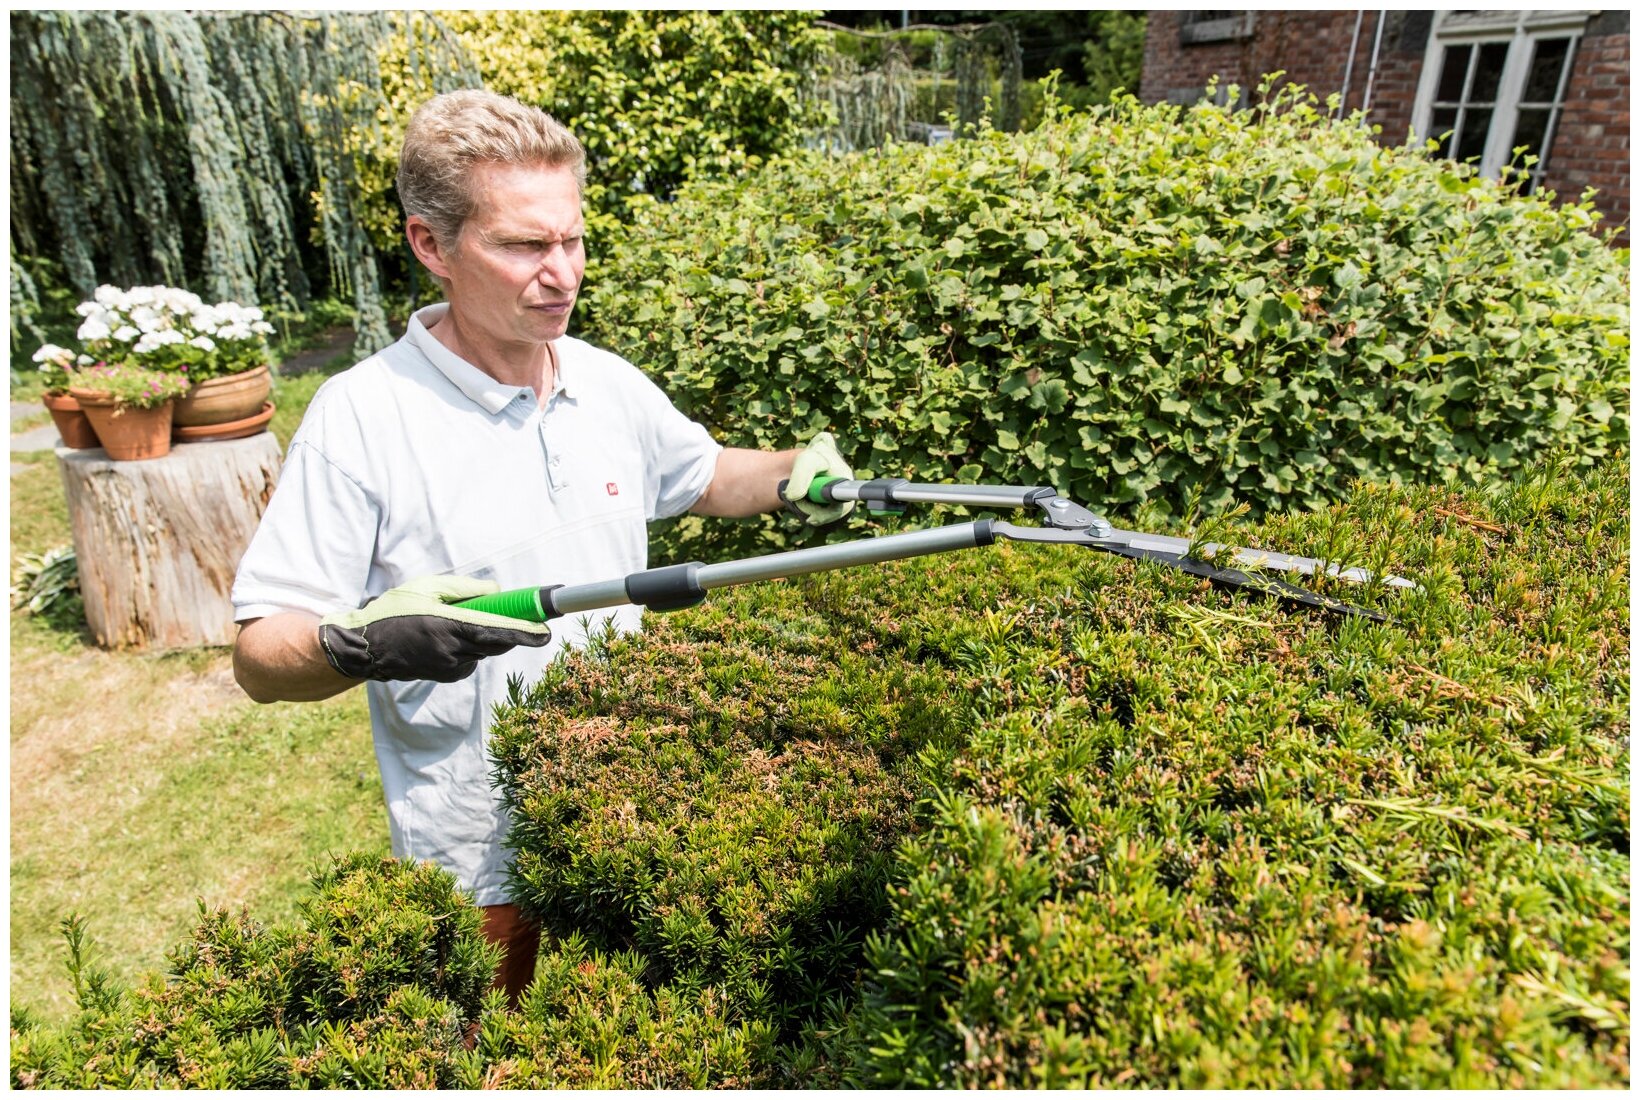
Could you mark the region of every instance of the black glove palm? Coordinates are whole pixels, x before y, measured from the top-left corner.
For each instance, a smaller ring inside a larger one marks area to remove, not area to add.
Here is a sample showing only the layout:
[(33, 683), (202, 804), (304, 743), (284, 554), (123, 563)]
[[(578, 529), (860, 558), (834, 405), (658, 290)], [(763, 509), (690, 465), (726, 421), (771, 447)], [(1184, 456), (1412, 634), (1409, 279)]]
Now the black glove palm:
[(448, 683), (464, 679), (474, 673), (478, 661), (521, 645), (546, 646), (552, 637), (546, 625), (455, 607), (450, 602), (497, 592), (499, 585), (464, 577), (436, 576), (420, 578), (383, 594), (359, 609), (330, 615), (320, 621), (320, 643), (330, 664), (348, 678), (380, 681), (425, 680)]

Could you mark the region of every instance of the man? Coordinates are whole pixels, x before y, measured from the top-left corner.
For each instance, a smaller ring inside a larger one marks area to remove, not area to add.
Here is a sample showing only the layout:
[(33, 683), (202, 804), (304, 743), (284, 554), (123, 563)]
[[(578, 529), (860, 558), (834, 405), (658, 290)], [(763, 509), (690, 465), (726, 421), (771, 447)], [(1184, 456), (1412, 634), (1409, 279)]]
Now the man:
[[(816, 525), (840, 518), (844, 507), (813, 505), (802, 498), (813, 476), (853, 476), (825, 433), (803, 450), (776, 453), (724, 448), (682, 414), (630, 363), (565, 335), (585, 264), (580, 194), (585, 170), (581, 144), (548, 115), (486, 91), (462, 91), (434, 98), (417, 111), (406, 132), (397, 182), (409, 243), (448, 300), (417, 312), (401, 341), (324, 383), (291, 443), (279, 485), (240, 566), (232, 596), (241, 630), (233, 653), (237, 681), (258, 702), (323, 699), (365, 681), (395, 855), (433, 860), (453, 872), (483, 908), (485, 934), (506, 952), (498, 981), (515, 1001), (533, 973), (539, 934), (504, 897), (504, 815), (491, 788), (485, 728), (511, 674), (533, 679), (560, 648), (584, 641), (587, 624), (560, 619), (556, 638), (544, 626), (452, 607), (452, 602), (503, 588), (612, 579), (647, 567), (646, 520), (684, 512), (723, 517), (750, 516), (780, 507), (777, 483), (789, 477), (787, 496)], [(610, 615), (624, 630), (637, 628), (641, 609), (627, 605)]]

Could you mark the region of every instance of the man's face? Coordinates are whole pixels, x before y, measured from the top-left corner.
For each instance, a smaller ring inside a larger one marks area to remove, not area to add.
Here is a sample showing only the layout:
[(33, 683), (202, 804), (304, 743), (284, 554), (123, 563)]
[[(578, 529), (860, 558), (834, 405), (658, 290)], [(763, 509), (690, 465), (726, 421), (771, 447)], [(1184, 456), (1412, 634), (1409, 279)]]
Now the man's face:
[(439, 249), (452, 310), (464, 328), (495, 343), (538, 345), (564, 336), (584, 271), (584, 227), (577, 184), (571, 170), (486, 163), (475, 167), (469, 179), (475, 206), (459, 233), (454, 249)]

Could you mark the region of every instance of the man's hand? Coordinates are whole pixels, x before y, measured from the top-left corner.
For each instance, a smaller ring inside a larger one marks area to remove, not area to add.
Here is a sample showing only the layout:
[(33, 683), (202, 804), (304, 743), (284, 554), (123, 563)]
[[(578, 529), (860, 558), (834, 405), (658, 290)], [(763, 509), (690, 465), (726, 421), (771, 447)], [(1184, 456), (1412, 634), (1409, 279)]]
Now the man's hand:
[(854, 507), (854, 501), (820, 504), (809, 500), (807, 495), (812, 482), (820, 476), (853, 479), (853, 471), (837, 450), (834, 438), (829, 432), (821, 432), (795, 458), (784, 493), (785, 500), (805, 517), (807, 525), (815, 527), (823, 526), (842, 520)]
[(496, 592), (500, 585), (465, 577), (433, 576), (420, 578), (385, 593), (359, 609), (332, 614), (320, 620), (319, 639), (326, 658), (337, 671), (348, 678), (383, 681), (404, 680), (460, 681), (473, 674), (480, 659), (499, 654), (519, 645), (544, 646), (551, 640), (546, 625), (451, 606), (451, 602)]

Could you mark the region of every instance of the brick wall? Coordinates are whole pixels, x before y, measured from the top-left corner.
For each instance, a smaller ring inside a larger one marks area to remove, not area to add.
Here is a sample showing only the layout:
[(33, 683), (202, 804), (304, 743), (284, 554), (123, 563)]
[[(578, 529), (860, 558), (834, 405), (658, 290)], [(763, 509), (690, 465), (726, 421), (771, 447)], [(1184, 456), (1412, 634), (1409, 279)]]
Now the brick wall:
[[(1598, 188), (1595, 204), (1602, 214), (1605, 228), (1626, 227), (1629, 218), (1630, 132), (1630, 49), (1626, 14), (1618, 31), (1603, 33), (1601, 21), (1579, 43), (1560, 121), (1554, 139), (1543, 182), (1563, 199), (1577, 201), (1587, 187)], [(1630, 238), (1626, 230), (1619, 242), (1627, 246)]]
[[(1284, 71), (1284, 83), (1303, 84), (1320, 99), (1342, 92), (1345, 112), (1363, 107), (1380, 12), (1363, 11), (1358, 37), (1355, 11), (1312, 12), (1256, 11), (1253, 37), (1235, 42), (1186, 46), (1179, 44), (1180, 11), (1150, 12), (1139, 97), (1149, 102), (1195, 102), (1211, 75), (1251, 90), (1266, 72)], [(1431, 21), (1430, 12), (1387, 12), (1379, 52), (1370, 119), (1383, 128), (1384, 141), (1404, 141), (1410, 127), (1417, 86)], [(1352, 39), (1355, 45), (1353, 66), (1349, 64)]]
[[(1351, 69), (1344, 110), (1362, 107), (1380, 12), (1364, 12), (1351, 67), (1349, 63), (1357, 11), (1255, 11), (1252, 37), (1221, 43), (1180, 45), (1181, 11), (1149, 12), (1139, 96), (1147, 102), (1195, 102), (1212, 76), (1242, 86), (1245, 96), (1266, 72), (1284, 71), (1288, 82), (1303, 84), (1320, 99), (1344, 90), (1345, 68)], [(1627, 13), (1608, 12), (1595, 19), (1579, 48), (1544, 182), (1564, 199), (1576, 200), (1586, 186), (1600, 189), (1595, 201), (1608, 226), (1627, 225), (1629, 203), (1629, 22)], [(1369, 117), (1386, 144), (1400, 144), (1409, 137), (1418, 86), (1433, 19), (1431, 11), (1392, 11), (1385, 14)]]
[[(1248, 93), (1266, 73), (1282, 70), (1286, 74), (1283, 82), (1303, 84), (1321, 99), (1342, 90), (1357, 16), (1354, 11), (1320, 12), (1261, 11), (1254, 13), (1253, 36), (1235, 41), (1194, 45), (1179, 44), (1180, 11), (1151, 11), (1148, 16), (1144, 64), (1139, 95), (1145, 101), (1195, 102), (1211, 77), (1218, 74), (1221, 84), (1237, 83)], [(1368, 69), (1378, 13), (1366, 12), (1358, 41), (1346, 109), (1359, 107)]]

